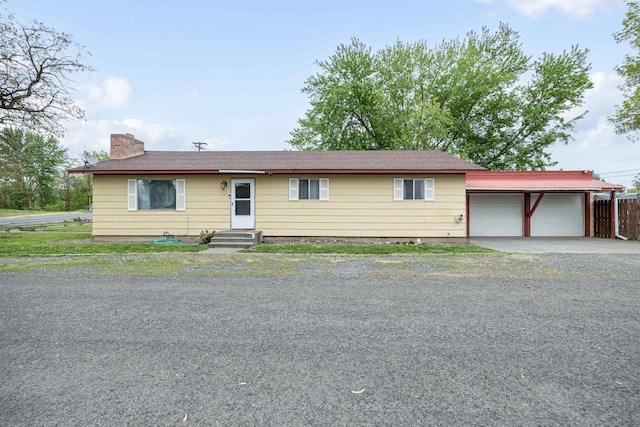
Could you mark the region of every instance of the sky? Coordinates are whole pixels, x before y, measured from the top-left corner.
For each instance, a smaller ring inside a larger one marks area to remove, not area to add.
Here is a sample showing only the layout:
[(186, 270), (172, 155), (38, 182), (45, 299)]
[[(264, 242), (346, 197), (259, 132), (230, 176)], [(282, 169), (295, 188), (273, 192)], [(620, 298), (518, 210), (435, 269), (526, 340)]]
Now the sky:
[(627, 7), (622, 0), (246, 0), (221, 1), (185, 0), (9, 0), (3, 6), (22, 22), (36, 20), (70, 35), (92, 54), (86, 60), (96, 71), (75, 77), (74, 101), (86, 110), (86, 119), (65, 123), (67, 134), (61, 141), (72, 157), (79, 157), (83, 150), (108, 150), (110, 133), (131, 133), (144, 142), (146, 150), (195, 150), (194, 142), (207, 142), (207, 150), (290, 150), (287, 140), (309, 107), (308, 96), (300, 92), (306, 79), (319, 71), (316, 61), (327, 60), (341, 43), (345, 44), (355, 37), (376, 51), (399, 40), (406, 43), (424, 40), (430, 47), (486, 27), (495, 32), (502, 21), (520, 34), (524, 52), (536, 59), (546, 52), (558, 54), (574, 45), (589, 49), (590, 75), (595, 87), (586, 93), (584, 107), (575, 112), (590, 111), (578, 124), (569, 145), (555, 145), (548, 149), (557, 165), (550, 169), (593, 170), (605, 180), (630, 187), (633, 178), (640, 170), (640, 142), (633, 143), (625, 136), (616, 134), (607, 119), (623, 99), (618, 86), (623, 82), (614, 70), (631, 51), (627, 45), (615, 43), (612, 34), (620, 30)]

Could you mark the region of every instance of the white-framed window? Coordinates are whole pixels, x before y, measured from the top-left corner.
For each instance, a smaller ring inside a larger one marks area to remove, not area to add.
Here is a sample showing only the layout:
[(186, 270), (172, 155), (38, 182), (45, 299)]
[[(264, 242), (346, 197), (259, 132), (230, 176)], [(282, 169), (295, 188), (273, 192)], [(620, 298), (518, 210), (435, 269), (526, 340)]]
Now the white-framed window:
[(434, 179), (432, 178), (421, 179), (407, 178), (394, 178), (394, 200), (416, 200), (433, 201), (435, 192), (434, 189)]
[(289, 178), (289, 200), (329, 200), (329, 179), (325, 178)]
[(186, 211), (186, 179), (159, 180), (128, 179), (128, 211), (147, 210), (165, 210)]

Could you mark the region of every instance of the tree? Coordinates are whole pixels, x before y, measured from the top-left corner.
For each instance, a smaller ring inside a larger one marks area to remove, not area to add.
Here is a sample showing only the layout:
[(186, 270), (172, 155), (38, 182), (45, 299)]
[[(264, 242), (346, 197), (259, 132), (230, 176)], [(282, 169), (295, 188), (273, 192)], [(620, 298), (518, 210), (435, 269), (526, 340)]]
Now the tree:
[[(72, 175), (65, 171), (73, 165), (68, 164), (60, 181), (59, 190), (61, 199), (64, 203), (66, 212), (78, 208), (82, 208), (91, 209), (91, 204), (93, 178), (93, 174)], [(108, 160), (110, 155), (108, 151), (102, 150), (89, 149), (88, 152), (99, 162)], [(75, 166), (82, 166), (84, 162), (83, 160), (75, 160)]]
[(61, 147), (56, 139), (20, 130), (4, 129), (0, 138), (0, 166), (3, 170), (3, 182), (5, 190), (9, 192), (9, 196), (2, 196), (6, 200), (11, 200), (11, 207), (21, 209), (30, 209), (36, 206), (43, 208), (55, 202), (57, 198), (56, 190), (57, 186), (57, 179), (68, 160), (66, 148)]
[(638, 139), (638, 130), (640, 130), (640, 55), (637, 54), (640, 49), (640, 2), (636, 0), (627, 0), (627, 4), (629, 8), (623, 21), (623, 29), (613, 35), (617, 43), (628, 42), (635, 53), (626, 55), (622, 65), (616, 67), (617, 73), (626, 80), (620, 87), (625, 97), (621, 105), (617, 106), (615, 114), (610, 119), (615, 125), (616, 132), (620, 134), (627, 134), (630, 139), (634, 140)]
[(83, 47), (73, 42), (72, 37), (65, 33), (59, 32), (38, 22), (34, 22), (24, 25), (16, 21), (12, 14), (0, 14), (0, 128), (31, 129), (47, 135), (60, 136), (64, 133), (62, 122), (68, 119), (76, 119), (84, 117), (84, 111), (74, 103), (70, 96), (73, 91), (71, 77), (75, 73), (93, 70), (90, 66), (84, 63), (84, 57), (88, 54)]
[(101, 150), (91, 149), (87, 151), (98, 161), (96, 162), (102, 162), (104, 161), (109, 160), (110, 156), (109, 152), (105, 150)]
[(640, 172), (633, 178), (632, 183), (636, 189), (640, 189)]
[(583, 104), (584, 92), (593, 86), (588, 76), (590, 65), (586, 63), (587, 51), (574, 47), (558, 55), (545, 53), (536, 61), (523, 53), (518, 34), (503, 23), (494, 34), (485, 28), (479, 33), (469, 32), (464, 40), (445, 41), (431, 49), (424, 41), (411, 44), (398, 42), (375, 53), (356, 38), (347, 45), (341, 44), (328, 60), (316, 62), (322, 71), (307, 79), (301, 92), (309, 95), (311, 107), (299, 121), (288, 142), (295, 148), (308, 150), (423, 149), (443, 150), (491, 169), (515, 169), (542, 168), (553, 164), (546, 149), (556, 142), (568, 143), (575, 124), (586, 112), (567, 119), (567, 113)]

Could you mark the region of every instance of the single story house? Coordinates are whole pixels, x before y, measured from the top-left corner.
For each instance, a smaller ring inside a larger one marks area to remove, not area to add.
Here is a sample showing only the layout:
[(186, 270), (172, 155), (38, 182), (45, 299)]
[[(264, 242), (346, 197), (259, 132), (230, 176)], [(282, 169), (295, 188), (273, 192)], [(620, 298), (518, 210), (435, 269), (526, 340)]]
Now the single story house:
[[(110, 160), (69, 170), (70, 173), (93, 173), (93, 234), (97, 239), (132, 238), (156, 238), (166, 233), (176, 236), (196, 237), (204, 230), (261, 230), (264, 237), (317, 238), (375, 238), (404, 240), (465, 239), (472, 235), (569, 235), (575, 235), (579, 222), (582, 235), (590, 235), (592, 191), (623, 189), (591, 178), (590, 174), (576, 172), (494, 173), (472, 163), (439, 151), (194, 151), (187, 152), (146, 151), (143, 143), (130, 134), (115, 134), (111, 136)], [(567, 215), (578, 218), (573, 222), (552, 227), (540, 224), (559, 220)]]
[(156, 238), (167, 232), (174, 236), (198, 236), (202, 230), (261, 230), (264, 237), (290, 237), (422, 239), (467, 238), (465, 172), (473, 170), (479, 171), (485, 168), (438, 151), (146, 151), (143, 143), (130, 134), (111, 134), (110, 160), (69, 170), (69, 173), (93, 173), (93, 233), (96, 238)]

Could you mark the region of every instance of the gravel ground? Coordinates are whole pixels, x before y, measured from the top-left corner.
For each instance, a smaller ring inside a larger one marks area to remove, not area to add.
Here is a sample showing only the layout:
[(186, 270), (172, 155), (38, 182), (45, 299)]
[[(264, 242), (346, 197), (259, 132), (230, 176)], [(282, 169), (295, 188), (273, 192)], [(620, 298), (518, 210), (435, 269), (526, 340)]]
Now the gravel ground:
[[(591, 425), (640, 425), (640, 255), (556, 255), (530, 256), (410, 257), (309, 257), (296, 261), (280, 256), (247, 258), (252, 269), (259, 258), (266, 265), (275, 260), (289, 272), (287, 277), (241, 277), (243, 262), (215, 264), (210, 276), (139, 277), (68, 274), (57, 270), (50, 273), (0, 273), (0, 426), (151, 425)], [(215, 276), (225, 268), (232, 277)]]

